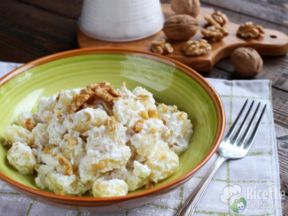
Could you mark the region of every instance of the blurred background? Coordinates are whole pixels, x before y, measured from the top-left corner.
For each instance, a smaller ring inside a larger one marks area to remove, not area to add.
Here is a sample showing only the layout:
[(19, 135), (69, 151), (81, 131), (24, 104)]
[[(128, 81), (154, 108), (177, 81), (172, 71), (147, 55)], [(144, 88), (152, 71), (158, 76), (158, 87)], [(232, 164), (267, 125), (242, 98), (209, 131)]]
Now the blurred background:
[[(77, 48), (76, 31), (77, 33), (77, 22), (81, 12), (83, 0), (1, 0), (0, 5), (0, 60), (25, 62), (56, 52)], [(239, 23), (246, 21), (252, 21), (267, 27), (287, 32), (288, 22), (288, 0), (228, 0), (224, 1), (218, 0), (202, 0), (202, 6), (208, 6), (220, 10), (226, 14), (230, 20)], [(161, 0), (162, 3), (169, 3), (171, 0)]]

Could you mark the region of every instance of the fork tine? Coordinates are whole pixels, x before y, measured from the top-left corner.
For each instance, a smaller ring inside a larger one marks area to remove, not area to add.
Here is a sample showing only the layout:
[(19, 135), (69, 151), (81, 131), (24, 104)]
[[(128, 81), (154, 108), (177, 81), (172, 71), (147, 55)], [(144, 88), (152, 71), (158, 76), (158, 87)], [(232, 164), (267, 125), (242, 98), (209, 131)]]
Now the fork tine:
[(236, 140), (242, 132), (244, 128), (243, 127), (246, 122), (247, 119), (249, 115), (250, 114), (253, 107), (255, 101), (253, 100), (250, 105), (240, 125), (235, 133), (236, 134), (231, 135), (230, 139), (231, 143), (235, 143)]
[[(267, 106), (266, 103), (262, 109), (261, 113), (258, 118), (253, 130), (249, 138), (245, 142), (245, 138), (244, 141), (244, 149), (248, 149), (250, 148), (252, 143), (253, 143), (255, 137), (262, 118), (266, 109)], [(246, 138), (250, 132), (250, 130), (249, 130), (245, 137)], [(252, 126), (251, 129), (252, 131)]]
[(243, 146), (244, 144), (244, 139), (247, 137), (248, 133), (249, 130), (252, 125), (252, 124), (259, 109), (261, 103), (259, 102), (248, 124), (248, 126), (247, 126), (245, 131), (242, 135), (240, 139), (241, 140), (235, 140), (235, 142), (237, 142), (239, 146)]
[(224, 138), (224, 140), (230, 139), (229, 138), (232, 133), (233, 133), (236, 128), (235, 128), (240, 118), (241, 117), (244, 110), (248, 102), (248, 100), (247, 98), (241, 109), (238, 115), (235, 120), (231, 126), (229, 130)]

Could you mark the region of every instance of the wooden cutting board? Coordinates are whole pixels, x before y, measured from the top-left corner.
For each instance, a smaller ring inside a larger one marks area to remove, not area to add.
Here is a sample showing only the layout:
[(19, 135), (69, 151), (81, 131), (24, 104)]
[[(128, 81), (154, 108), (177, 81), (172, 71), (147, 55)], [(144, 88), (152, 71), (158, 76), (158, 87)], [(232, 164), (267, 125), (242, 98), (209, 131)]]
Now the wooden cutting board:
[[(229, 35), (219, 42), (212, 43), (212, 50), (210, 54), (204, 56), (194, 57), (184, 55), (181, 50), (185, 41), (183, 42), (171, 43), (174, 48), (174, 53), (167, 55), (167, 56), (177, 60), (191, 67), (199, 72), (209, 72), (217, 62), (223, 58), (229, 56), (234, 49), (238, 47), (254, 47), (261, 55), (268, 56), (278, 56), (286, 54), (288, 51), (288, 35), (282, 32), (276, 30), (264, 28), (265, 32), (263, 36), (258, 40), (244, 40), (236, 36), (236, 34), (239, 24), (229, 22), (226, 26), (229, 33)], [(80, 31), (78, 31), (78, 43), (80, 48), (89, 47), (93, 47), (110, 48), (114, 47), (119, 48), (125, 48), (150, 52), (151, 45), (152, 41), (166, 37), (162, 31), (148, 38), (140, 40), (128, 42), (110, 42), (94, 39), (86, 35)], [(205, 25), (204, 15), (212, 13), (214, 9), (202, 7), (200, 14), (197, 18), (201, 26)], [(162, 4), (162, 6), (165, 17), (171, 16), (174, 13), (171, 9), (169, 4)], [(192, 39), (199, 39), (202, 37), (199, 30), (198, 33)]]

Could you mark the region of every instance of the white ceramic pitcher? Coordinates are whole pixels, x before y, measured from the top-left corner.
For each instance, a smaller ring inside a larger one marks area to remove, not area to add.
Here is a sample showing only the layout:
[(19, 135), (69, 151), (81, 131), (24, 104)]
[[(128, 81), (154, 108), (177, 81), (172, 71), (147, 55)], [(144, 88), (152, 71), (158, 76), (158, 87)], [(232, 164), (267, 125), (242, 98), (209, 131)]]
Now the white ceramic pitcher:
[(161, 7), (160, 0), (84, 0), (83, 3), (82, 14), (79, 21), (79, 27), (82, 32), (94, 38), (109, 41), (130, 41), (144, 38), (154, 34), (162, 29), (163, 25), (164, 19)]

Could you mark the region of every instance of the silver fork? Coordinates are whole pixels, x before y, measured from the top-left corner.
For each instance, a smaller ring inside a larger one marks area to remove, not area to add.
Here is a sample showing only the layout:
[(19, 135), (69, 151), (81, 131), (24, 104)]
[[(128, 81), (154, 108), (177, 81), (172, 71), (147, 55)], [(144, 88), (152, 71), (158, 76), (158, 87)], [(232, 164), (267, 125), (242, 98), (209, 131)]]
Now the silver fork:
[[(262, 106), (260, 101), (255, 108), (255, 101), (249, 102), (247, 98), (239, 113), (228, 132), (219, 146), (217, 153), (217, 157), (216, 161), (212, 167), (210, 168), (205, 176), (198, 185), (189, 196), (185, 202), (182, 206), (177, 212), (175, 216), (189, 216), (193, 214), (196, 206), (202, 197), (212, 179), (216, 172), (223, 163), (228, 160), (235, 159), (240, 159), (245, 157), (251, 146), (253, 142), (259, 126), (261, 120), (266, 108), (266, 104)], [(248, 103), (250, 104), (247, 110), (246, 108)], [(262, 107), (260, 111), (261, 105)]]

